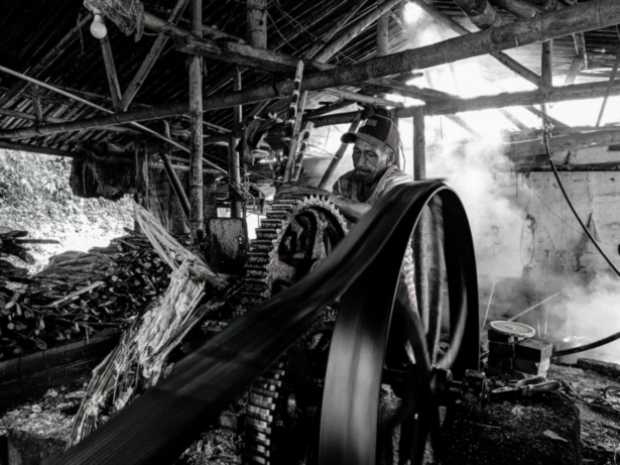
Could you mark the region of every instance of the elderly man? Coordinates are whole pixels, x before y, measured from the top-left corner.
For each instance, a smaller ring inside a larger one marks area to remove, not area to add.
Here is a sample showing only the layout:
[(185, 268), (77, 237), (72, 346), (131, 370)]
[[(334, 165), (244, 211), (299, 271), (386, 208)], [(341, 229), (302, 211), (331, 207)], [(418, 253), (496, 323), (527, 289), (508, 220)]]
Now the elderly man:
[(384, 194), (396, 185), (412, 181), (409, 177), (399, 169), (398, 164), (399, 145), (400, 141), (397, 127), (389, 111), (385, 109), (379, 108), (373, 111), (357, 133), (345, 133), (341, 140), (345, 143), (354, 143), (353, 152), (353, 159), (354, 169), (341, 176), (335, 183), (333, 187), (333, 200), (347, 217), (357, 219), (369, 210), (372, 205)]

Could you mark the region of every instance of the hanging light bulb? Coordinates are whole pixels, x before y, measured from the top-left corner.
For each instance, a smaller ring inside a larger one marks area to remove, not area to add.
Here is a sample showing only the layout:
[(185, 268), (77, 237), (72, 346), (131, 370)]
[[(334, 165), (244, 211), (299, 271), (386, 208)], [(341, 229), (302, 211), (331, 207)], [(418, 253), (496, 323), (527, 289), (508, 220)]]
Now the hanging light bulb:
[(93, 37), (100, 40), (106, 37), (107, 33), (108, 32), (102, 17), (100, 13), (95, 13), (92, 21), (90, 25), (90, 32)]
[(421, 16), (423, 11), (421, 7), (414, 3), (409, 1), (404, 4), (403, 11), (403, 18), (406, 23), (411, 24), (416, 22)]

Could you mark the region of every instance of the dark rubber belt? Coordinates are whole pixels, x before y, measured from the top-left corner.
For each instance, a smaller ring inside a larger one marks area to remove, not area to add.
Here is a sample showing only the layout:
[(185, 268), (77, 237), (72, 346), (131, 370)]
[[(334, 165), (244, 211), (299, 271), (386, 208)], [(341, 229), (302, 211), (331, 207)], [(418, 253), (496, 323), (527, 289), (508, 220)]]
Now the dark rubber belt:
[[(433, 195), (441, 195), (452, 256), (447, 256), (449, 269), (458, 263), (461, 276), (470, 290), (467, 299), (475, 295), (475, 267), (470, 230), (462, 205), (455, 194), (438, 180), (397, 186), (383, 197), (314, 272), (292, 287), (282, 292), (262, 307), (233, 322), (228, 328), (208, 341), (199, 349), (178, 362), (172, 374), (120, 412), (98, 430), (52, 463), (68, 465), (136, 465), (171, 464), (180, 454), (218, 415), (221, 410), (246, 390), (253, 380), (306, 331), (320, 309), (346, 293), (358, 280), (368, 270), (373, 270), (373, 287), (357, 292), (394, 294), (393, 280), (400, 267), (404, 237), (410, 233), (423, 207)], [(394, 258), (394, 263), (387, 261), (384, 252), (395, 249), (389, 256)], [(377, 267), (379, 262), (390, 268), (389, 272)]]

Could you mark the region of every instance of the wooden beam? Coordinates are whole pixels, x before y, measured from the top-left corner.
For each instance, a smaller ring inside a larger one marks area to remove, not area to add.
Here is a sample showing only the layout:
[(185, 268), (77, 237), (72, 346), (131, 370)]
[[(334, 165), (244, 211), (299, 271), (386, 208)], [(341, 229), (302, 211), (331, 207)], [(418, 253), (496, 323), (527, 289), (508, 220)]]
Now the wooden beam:
[(121, 91), (111, 45), (108, 33), (105, 37), (99, 40), (101, 48), (105, 71), (113, 106), (116, 110), (120, 108), (121, 96)]
[[(538, 86), (540, 83), (540, 78), (537, 74), (525, 67), (515, 60), (506, 54), (496, 50), (490, 50), (489, 54), (499, 62), (509, 69), (516, 73), (516, 74)], [(444, 15), (435, 9), (424, 0), (411, 0), (419, 6), (432, 17), (457, 33), (461, 35), (466, 35), (470, 34), (470, 31), (453, 20)]]
[(316, 61), (322, 62), (326, 62), (354, 39), (376, 21), (387, 13), (393, 8), (405, 0), (386, 0), (374, 10), (351, 25), (341, 32), (339, 36), (329, 43), (314, 57)]
[[(583, 133), (579, 132), (571, 134), (565, 134), (558, 136), (552, 136), (550, 139), (550, 147), (553, 152), (558, 152), (566, 150), (571, 150), (590, 147), (615, 145), (620, 143), (620, 128), (615, 128)], [(538, 154), (542, 154), (546, 151), (543, 143), (539, 138), (535, 140), (517, 142), (510, 144), (505, 153), (513, 160), (517, 160), (520, 158)]]
[[(157, 32), (161, 31), (170, 33), (174, 35), (176, 34), (174, 31), (178, 30), (177, 26), (173, 25), (158, 17), (157, 16), (145, 11), (143, 15), (143, 24), (145, 28)], [(243, 42), (243, 39), (227, 33), (216, 28), (208, 26), (203, 24), (201, 27), (201, 37), (207, 38), (214, 41)]]
[[(299, 59), (291, 56), (270, 51), (234, 41), (218, 42), (208, 38), (198, 37), (191, 32), (166, 22), (149, 14), (150, 21), (148, 25), (150, 29), (159, 32), (165, 32), (181, 40), (181, 45), (177, 47), (179, 51), (194, 55), (198, 55), (238, 65), (262, 68), (273, 71), (287, 71), (295, 68)], [(314, 61), (308, 61), (305, 65), (310, 69), (314, 68), (321, 70), (330, 69), (334, 67)]]
[[(554, 87), (546, 93), (540, 90), (505, 93), (471, 98), (429, 103), (426, 107), (426, 114), (431, 115), (451, 114), (468, 111), (473, 111), (523, 105), (534, 105), (546, 102), (553, 102), (584, 99), (604, 96), (608, 86), (608, 82), (597, 82), (558, 87)], [(398, 115), (402, 117), (412, 116), (415, 106), (397, 110)], [(610, 89), (610, 95), (620, 95), (620, 83), (615, 83)]]
[(414, 176), (414, 180), (422, 180), (426, 178), (426, 150), (425, 127), (425, 116), (423, 108), (419, 107), (413, 116), (413, 154)]
[[(195, 240), (200, 241), (204, 232), (203, 187), (203, 171), (202, 163), (204, 151), (203, 138), (203, 58), (197, 55), (192, 57), (189, 72), (189, 109), (192, 120), (191, 129), (191, 144), (189, 177), (190, 211), (190, 222), (193, 236)], [(192, 0), (192, 31), (198, 38), (202, 38), (202, 27), (203, 5), (202, 0)]]
[(267, 48), (267, 4), (266, 0), (246, 0), (246, 23), (248, 28), (249, 42), (255, 47), (265, 49)]
[[(160, 31), (152, 45), (148, 53), (125, 90), (122, 96), (120, 107), (122, 111), (126, 111), (131, 104), (167, 44), (169, 36), (164, 31)], [(187, 5), (189, 0), (178, 0), (168, 18), (168, 24), (175, 24), (182, 15)]]

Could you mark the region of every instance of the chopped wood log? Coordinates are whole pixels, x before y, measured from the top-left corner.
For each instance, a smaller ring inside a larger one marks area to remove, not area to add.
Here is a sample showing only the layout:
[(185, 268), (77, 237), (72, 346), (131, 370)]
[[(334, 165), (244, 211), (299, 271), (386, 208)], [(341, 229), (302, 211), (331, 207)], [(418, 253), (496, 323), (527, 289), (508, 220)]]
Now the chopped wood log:
[(580, 358), (577, 362), (577, 366), (583, 369), (590, 370), (613, 378), (620, 379), (620, 364), (598, 360), (586, 358)]

